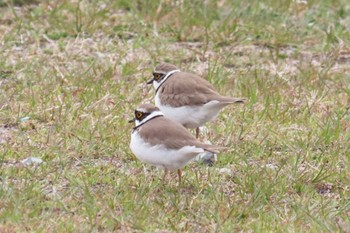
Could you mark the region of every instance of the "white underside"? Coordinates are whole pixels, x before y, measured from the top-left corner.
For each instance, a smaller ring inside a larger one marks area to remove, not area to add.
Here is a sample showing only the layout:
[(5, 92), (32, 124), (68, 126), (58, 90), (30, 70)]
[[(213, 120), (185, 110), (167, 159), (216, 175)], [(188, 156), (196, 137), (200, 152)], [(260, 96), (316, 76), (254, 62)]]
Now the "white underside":
[(216, 118), (220, 111), (227, 104), (223, 104), (218, 101), (210, 101), (204, 105), (198, 106), (192, 106), (172, 107), (168, 105), (161, 104), (160, 98), (157, 92), (155, 99), (155, 104), (161, 111), (166, 117), (183, 125), (187, 128), (196, 128), (204, 125), (206, 122), (214, 120)]
[(131, 136), (130, 147), (132, 151), (136, 156), (136, 157), (142, 161), (155, 166), (164, 168), (170, 170), (179, 169), (183, 167), (200, 153), (204, 153), (204, 149), (193, 146), (186, 146), (178, 150), (171, 149), (167, 149), (164, 145), (158, 145), (152, 146), (144, 141), (139, 135), (137, 131), (134, 131)]

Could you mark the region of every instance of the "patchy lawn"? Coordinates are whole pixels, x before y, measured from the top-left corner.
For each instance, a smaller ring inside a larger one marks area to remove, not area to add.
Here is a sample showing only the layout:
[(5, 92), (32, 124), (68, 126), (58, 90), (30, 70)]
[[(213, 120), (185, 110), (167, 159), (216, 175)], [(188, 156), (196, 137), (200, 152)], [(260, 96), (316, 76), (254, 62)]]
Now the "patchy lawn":
[[(350, 145), (349, 141), (350, 53), (350, 3), (344, 0), (328, 1), (225, 1), (52, 1), (0, 0), (0, 232), (210, 232), (350, 232)], [(198, 73), (211, 82), (221, 94), (247, 98), (248, 102), (243, 106), (226, 107), (216, 121), (207, 124), (208, 132), (206, 136), (212, 143), (229, 148), (218, 156), (218, 161), (211, 167), (193, 162), (184, 168), (184, 183), (178, 187), (175, 173), (166, 185), (161, 184), (162, 172), (138, 161), (129, 149), (131, 125), (127, 123), (137, 105), (143, 102), (153, 102), (154, 90), (145, 85), (155, 65), (163, 61), (172, 63), (184, 70)], [(25, 166), (23, 160), (30, 157), (39, 158), (44, 162)]]

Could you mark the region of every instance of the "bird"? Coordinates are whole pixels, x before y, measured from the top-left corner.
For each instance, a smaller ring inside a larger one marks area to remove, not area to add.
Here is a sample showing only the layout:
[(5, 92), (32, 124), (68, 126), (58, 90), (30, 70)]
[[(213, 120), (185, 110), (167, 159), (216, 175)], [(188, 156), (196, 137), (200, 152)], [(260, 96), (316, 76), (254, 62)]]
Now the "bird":
[(199, 154), (207, 151), (213, 153), (217, 153), (220, 148), (214, 145), (202, 143), (197, 140), (184, 126), (165, 117), (158, 107), (147, 103), (138, 106), (135, 111), (133, 119), (129, 121), (130, 123), (134, 122), (135, 126), (132, 130), (130, 144), (130, 149), (137, 158), (143, 162), (159, 167), (164, 168), (163, 182), (165, 180), (169, 171), (177, 170), (180, 185), (181, 183), (182, 172), (181, 170), (184, 166)]
[(226, 106), (232, 104), (245, 102), (245, 98), (236, 98), (221, 96), (209, 82), (196, 74), (180, 71), (175, 65), (168, 63), (161, 63), (154, 68), (152, 79), (147, 82), (147, 84), (153, 84), (155, 91), (155, 104), (164, 114), (168, 118), (181, 124), (187, 128), (196, 128), (196, 138), (199, 138), (199, 128), (207, 122), (214, 120), (222, 109)]

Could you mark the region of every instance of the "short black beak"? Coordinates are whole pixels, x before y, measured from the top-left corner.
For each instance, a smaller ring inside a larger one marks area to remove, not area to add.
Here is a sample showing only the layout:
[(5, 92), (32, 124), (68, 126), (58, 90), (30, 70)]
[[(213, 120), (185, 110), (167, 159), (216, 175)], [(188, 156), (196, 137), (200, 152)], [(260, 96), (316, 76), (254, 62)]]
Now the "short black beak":
[(147, 85), (148, 85), (152, 84), (154, 79), (150, 79), (152, 80), (147, 81)]
[(128, 123), (132, 123), (135, 122), (135, 118), (134, 118), (130, 120), (129, 119)]

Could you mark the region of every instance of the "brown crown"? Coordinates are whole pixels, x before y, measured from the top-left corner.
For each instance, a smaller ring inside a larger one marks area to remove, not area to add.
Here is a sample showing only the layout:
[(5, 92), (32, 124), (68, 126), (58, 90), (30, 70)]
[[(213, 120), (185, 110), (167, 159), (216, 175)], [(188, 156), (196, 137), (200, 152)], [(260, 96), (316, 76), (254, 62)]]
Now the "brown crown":
[(151, 104), (143, 104), (139, 105), (137, 109), (144, 109), (148, 112), (160, 111), (159, 108), (158, 108), (155, 106)]
[(154, 70), (155, 73), (161, 73), (165, 74), (173, 70), (179, 69), (174, 65), (169, 63), (163, 63), (158, 65), (157, 65)]

